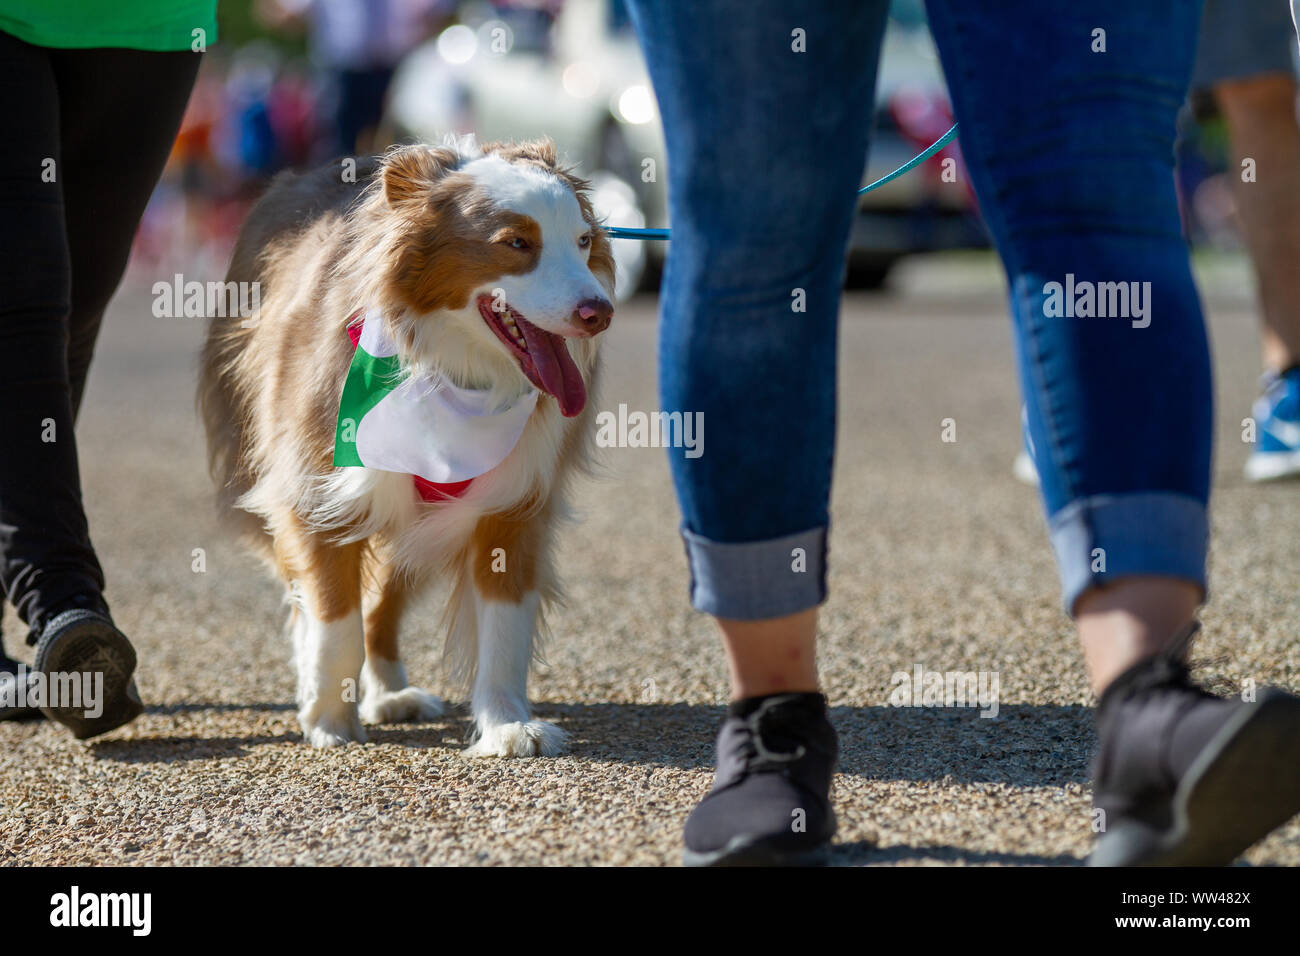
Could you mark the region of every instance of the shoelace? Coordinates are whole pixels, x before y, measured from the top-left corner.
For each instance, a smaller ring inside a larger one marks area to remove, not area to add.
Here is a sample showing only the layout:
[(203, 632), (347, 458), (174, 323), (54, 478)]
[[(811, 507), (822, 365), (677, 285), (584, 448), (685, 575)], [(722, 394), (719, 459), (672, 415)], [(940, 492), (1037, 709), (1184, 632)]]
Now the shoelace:
[(1188, 662), (1191, 646), (1200, 628), (1199, 621), (1193, 621), (1171, 641), (1166, 650), (1150, 660), (1137, 679), (1131, 682), (1125, 689), (1124, 698), (1137, 692), (1164, 689), (1192, 692), (1197, 698), (1215, 697), (1191, 678), (1191, 669)]
[(750, 715), (742, 719), (747, 732), (741, 739), (741, 758), (747, 770), (754, 772), (778, 768), (800, 759), (807, 753), (807, 748), (801, 743), (796, 745), (796, 749), (788, 753), (771, 749), (764, 738), (762, 727), (763, 718), (774, 708), (795, 699), (792, 695), (767, 698)]

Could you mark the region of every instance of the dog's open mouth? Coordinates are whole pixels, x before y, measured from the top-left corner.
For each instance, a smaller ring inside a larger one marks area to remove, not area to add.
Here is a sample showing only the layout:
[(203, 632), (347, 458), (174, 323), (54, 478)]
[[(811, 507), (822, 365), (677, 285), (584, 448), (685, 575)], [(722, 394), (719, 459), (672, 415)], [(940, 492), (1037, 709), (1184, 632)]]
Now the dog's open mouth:
[(567, 347), (564, 337), (544, 330), (530, 323), (519, 313), (508, 306), (501, 312), (493, 310), (493, 297), (484, 295), (477, 299), (478, 309), (486, 324), (509, 349), (527, 378), (539, 389), (555, 397), (564, 416), (572, 417), (581, 413), (586, 403), (586, 390), (583, 378)]

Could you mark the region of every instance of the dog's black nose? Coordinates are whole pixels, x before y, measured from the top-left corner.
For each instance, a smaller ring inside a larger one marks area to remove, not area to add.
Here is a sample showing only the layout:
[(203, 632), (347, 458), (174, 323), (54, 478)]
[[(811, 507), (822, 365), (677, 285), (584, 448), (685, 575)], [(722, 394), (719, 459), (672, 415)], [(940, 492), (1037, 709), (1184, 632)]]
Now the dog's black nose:
[(605, 330), (611, 323), (613, 312), (613, 305), (607, 300), (598, 296), (580, 301), (575, 309), (571, 320), (574, 325), (586, 335), (593, 336)]

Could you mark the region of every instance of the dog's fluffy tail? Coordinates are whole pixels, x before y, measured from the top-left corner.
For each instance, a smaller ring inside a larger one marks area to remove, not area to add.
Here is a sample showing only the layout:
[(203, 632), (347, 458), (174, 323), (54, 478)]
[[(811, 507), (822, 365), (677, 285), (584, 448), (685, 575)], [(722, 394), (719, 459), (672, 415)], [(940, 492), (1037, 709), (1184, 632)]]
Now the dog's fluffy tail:
[[(247, 473), (246, 434), (252, 416), (238, 382), (240, 360), (252, 336), (258, 317), (231, 316), (211, 318), (201, 353), (196, 403), (206, 431), (209, 471), (217, 489), (218, 505), (224, 511), (232, 510), (238, 498), (251, 486), (252, 476)], [(237, 246), (227, 277), (227, 282), (259, 282), (256, 264), (248, 253), (246, 244), (242, 242)], [(260, 531), (260, 522), (248, 515), (248, 526), (239, 530), (246, 532)]]
[[(213, 317), (201, 355), (196, 402), (206, 429), (210, 472), (217, 487), (220, 507), (239, 511), (235, 504), (257, 479), (250, 471), (252, 408), (257, 389), (241, 379), (246, 350), (264, 316)], [(234, 249), (226, 281), (258, 288), (257, 302), (265, 304), (271, 296), (267, 262), (275, 247), (327, 213), (341, 213), (354, 203), (379, 166), (374, 158), (356, 158), (356, 182), (343, 182), (335, 162), (304, 174), (281, 172), (248, 214)], [(240, 530), (261, 532), (261, 524), (249, 514), (249, 524)]]

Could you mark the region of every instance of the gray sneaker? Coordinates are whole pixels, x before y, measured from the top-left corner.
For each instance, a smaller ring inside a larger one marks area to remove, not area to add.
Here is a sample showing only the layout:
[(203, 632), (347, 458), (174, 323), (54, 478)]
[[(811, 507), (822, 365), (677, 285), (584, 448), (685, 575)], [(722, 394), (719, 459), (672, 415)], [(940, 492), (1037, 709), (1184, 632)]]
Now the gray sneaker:
[(1097, 709), (1099, 746), (1094, 763), (1094, 806), (1105, 813), (1100, 819), (1103, 831), (1087, 863), (1093, 866), (1204, 866), (1229, 864), (1246, 849), (1300, 811), (1300, 699), (1274, 687), (1261, 690), (1254, 701), (1218, 698), (1191, 682), (1186, 664), (1171, 653), (1141, 662), (1116, 679), (1103, 694)]
[[(0, 721), (38, 718), (42, 716), (38, 707), (26, 702), (34, 699), (33, 689), (35, 685), (34, 672), (25, 668), (21, 669), (18, 663), (0, 651)], [(18, 688), (17, 683), (20, 678), (25, 682), (27, 688)]]
[(818, 693), (792, 693), (751, 698), (731, 703), (717, 739), (717, 769), (713, 788), (686, 820), (683, 863), (689, 866), (790, 866), (824, 863), (837, 823), (828, 797), (838, 751), (836, 735), (827, 717), (825, 698)]
[[(88, 608), (76, 608), (57, 615), (40, 627), (34, 668), (46, 676), (46, 698), (40, 709), (46, 716), (67, 726), (79, 740), (102, 734), (128, 723), (144, 710), (132, 676), (136, 665), (136, 654), (128, 639), (117, 629), (107, 615)], [(50, 675), (93, 675), (102, 675), (101, 694), (93, 717), (86, 701), (52, 700)]]

